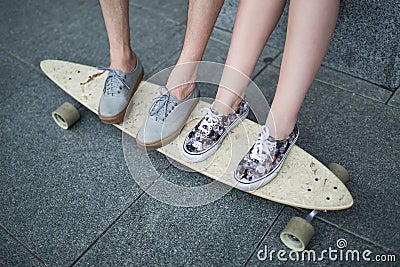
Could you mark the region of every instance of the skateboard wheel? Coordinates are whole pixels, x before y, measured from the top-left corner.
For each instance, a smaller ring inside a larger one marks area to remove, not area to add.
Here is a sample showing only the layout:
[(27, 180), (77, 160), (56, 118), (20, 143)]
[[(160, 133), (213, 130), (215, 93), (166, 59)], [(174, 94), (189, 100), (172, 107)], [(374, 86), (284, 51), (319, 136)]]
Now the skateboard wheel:
[(60, 106), (54, 111), (52, 112), (52, 116), (54, 120), (61, 128), (66, 129), (70, 128), (77, 120), (79, 120), (80, 116), (79, 111), (70, 103), (66, 102)]
[(344, 167), (339, 164), (335, 163), (329, 163), (327, 167), (328, 167), (330, 171), (332, 171), (345, 185), (349, 180), (349, 176), (348, 172)]
[(280, 234), (280, 238), (283, 243), (289, 248), (295, 251), (303, 251), (308, 244), (314, 233), (314, 227), (309, 222), (302, 218), (298, 217), (292, 217), (284, 229)]

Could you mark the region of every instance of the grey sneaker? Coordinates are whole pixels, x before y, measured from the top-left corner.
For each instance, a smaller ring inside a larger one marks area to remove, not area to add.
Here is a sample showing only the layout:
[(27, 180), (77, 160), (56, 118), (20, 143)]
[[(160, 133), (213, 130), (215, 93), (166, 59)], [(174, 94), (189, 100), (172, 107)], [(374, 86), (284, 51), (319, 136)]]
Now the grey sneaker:
[(223, 140), (230, 130), (237, 126), (240, 122), (246, 118), (249, 112), (249, 107), (247, 102), (244, 98), (235, 112), (227, 115), (219, 115), (210, 108), (204, 109), (205, 115), (193, 129), (189, 133), (184, 140), (182, 152), (185, 158), (192, 162), (198, 162), (206, 159), (216, 152)]
[(137, 61), (135, 69), (131, 72), (125, 73), (117, 69), (112, 69), (105, 67), (97, 67), (97, 69), (109, 71), (109, 73), (104, 86), (98, 109), (99, 117), (103, 123), (112, 124), (122, 122), (124, 117), (125, 112), (130, 100), (134, 94), (142, 79), (144, 71), (141, 62), (137, 56)]
[(282, 140), (277, 140), (270, 136), (268, 127), (264, 125), (261, 132), (259, 134), (256, 142), (239, 163), (233, 175), (233, 182), (236, 188), (248, 191), (252, 191), (269, 183), (278, 173), (291, 149), (298, 138), (299, 134), (298, 126), (296, 126), (290, 135), (286, 138)]
[[(181, 100), (176, 99), (168, 90), (166, 87), (160, 87), (160, 95), (155, 100), (144, 123), (138, 133), (136, 141), (139, 146), (148, 149), (156, 149), (169, 143), (175, 139), (180, 133), (192, 111), (197, 104), (200, 96), (199, 90), (196, 85), (194, 89), (185, 99)], [(161, 91), (165, 89), (165, 94)]]

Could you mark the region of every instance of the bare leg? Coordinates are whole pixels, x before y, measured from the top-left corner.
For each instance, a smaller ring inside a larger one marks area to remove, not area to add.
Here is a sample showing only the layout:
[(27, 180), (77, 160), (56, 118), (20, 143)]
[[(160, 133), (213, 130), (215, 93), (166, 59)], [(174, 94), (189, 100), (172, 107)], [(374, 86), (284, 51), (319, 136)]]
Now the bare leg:
[(218, 15), (222, 7), (224, 0), (189, 0), (188, 17), (185, 39), (181, 53), (176, 66), (172, 72), (167, 83), (166, 87), (171, 90), (171, 94), (179, 99), (183, 99), (187, 97), (193, 89), (195, 84), (192, 82), (196, 79), (198, 64), (193, 63), (191, 64), (178, 65), (183, 63), (201, 61), (205, 49)]
[[(228, 114), (238, 107), (248, 85), (249, 79), (262, 52), (266, 42), (276, 25), (283, 11), (286, 1), (278, 0), (259, 1), (249, 0), (241, 0), (239, 4), (230, 47), (226, 63), (229, 67), (225, 67), (213, 107), (219, 114)], [(245, 74), (240, 76), (239, 72)]]
[(136, 66), (136, 56), (133, 52), (130, 45), (129, 11), (129, 0), (100, 0), (100, 3), (105, 23), (109, 41), (110, 49), (110, 67), (114, 69), (118, 69), (124, 72), (131, 72)]
[(286, 40), (278, 85), (266, 124), (269, 128), (272, 136), (278, 139), (286, 138), (292, 131), (297, 120), (298, 113), (307, 92), (319, 68), (325, 54), (335, 27), (337, 19), (340, 0), (297, 0), (290, 2), (289, 17)]

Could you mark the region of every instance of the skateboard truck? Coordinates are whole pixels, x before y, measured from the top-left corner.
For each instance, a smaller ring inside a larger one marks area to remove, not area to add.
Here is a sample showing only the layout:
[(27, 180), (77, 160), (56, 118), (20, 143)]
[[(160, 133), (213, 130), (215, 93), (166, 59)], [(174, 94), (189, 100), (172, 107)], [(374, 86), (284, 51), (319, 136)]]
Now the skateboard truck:
[[(314, 210), (310, 212), (306, 217), (306, 221), (310, 223), (311, 223), (312, 219), (313, 220), (315, 216), (316, 215), (321, 211), (319, 210)], [(325, 210), (324, 212), (326, 212)]]
[[(314, 228), (311, 223), (314, 218), (321, 210), (316, 210), (314, 209), (307, 215), (305, 219), (298, 217), (292, 217), (280, 234), (280, 238), (283, 243), (289, 248), (295, 251), (303, 251), (306, 247), (311, 239), (314, 233)], [(340, 165), (336, 163), (331, 163), (326, 166), (345, 184), (349, 181), (349, 175), (346, 169)], [(326, 212), (326, 210), (323, 211)]]

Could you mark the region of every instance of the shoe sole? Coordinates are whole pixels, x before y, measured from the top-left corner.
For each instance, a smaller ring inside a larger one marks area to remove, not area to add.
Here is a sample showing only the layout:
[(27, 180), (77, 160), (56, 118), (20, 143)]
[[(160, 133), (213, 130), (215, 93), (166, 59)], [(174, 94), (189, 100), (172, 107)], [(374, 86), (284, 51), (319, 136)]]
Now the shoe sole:
[(132, 89), (131, 95), (130, 95), (128, 103), (121, 112), (115, 115), (111, 116), (105, 116), (100, 113), (100, 105), (98, 108), (98, 115), (102, 123), (107, 124), (116, 124), (122, 122), (124, 118), (126, 110), (128, 106), (130, 101), (135, 93), (140, 84), (140, 83), (142, 80), (144, 75), (144, 71), (142, 70), (133, 88)]
[(193, 163), (198, 162), (204, 161), (205, 160), (211, 156), (218, 150), (226, 136), (231, 130), (235, 128), (238, 124), (244, 120), (245, 120), (249, 113), (248, 109), (242, 116), (240, 116), (238, 120), (232, 124), (228, 131), (226, 131), (224, 135), (223, 135), (218, 143), (212, 148), (208, 151), (202, 154), (191, 154), (187, 153), (183, 147), (182, 145), (182, 152), (186, 160)]
[(160, 140), (154, 141), (155, 142), (144, 143), (137, 139), (136, 140), (137, 145), (142, 148), (145, 149), (150, 150), (154, 150), (164, 146), (168, 144), (173, 141), (176, 137), (178, 137), (185, 125), (189, 117), (194, 109), (198, 103), (200, 99), (200, 94), (199, 94), (194, 98), (193, 99), (194, 103), (193, 108), (191, 111), (187, 113), (184, 119), (184, 123), (179, 126), (178, 129), (169, 135)]

